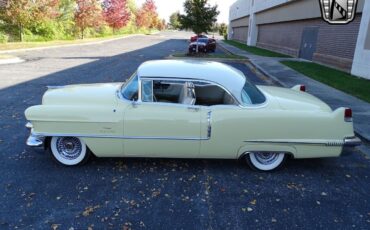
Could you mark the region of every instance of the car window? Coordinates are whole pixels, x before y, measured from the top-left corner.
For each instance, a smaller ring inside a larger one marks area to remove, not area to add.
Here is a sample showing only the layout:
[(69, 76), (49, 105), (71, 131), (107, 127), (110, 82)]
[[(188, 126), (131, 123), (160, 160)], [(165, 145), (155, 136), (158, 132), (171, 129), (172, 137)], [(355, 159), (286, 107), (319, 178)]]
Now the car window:
[(242, 90), (242, 96), (241, 94), (242, 100), (244, 105), (248, 105), (261, 104), (265, 102), (266, 100), (266, 99), (262, 92), (254, 85), (247, 80)]
[(220, 87), (216, 85), (207, 83), (200, 82), (196, 82), (195, 85), (196, 105), (208, 106), (219, 105), (236, 105), (236, 101), (235, 100), (230, 94)]
[(207, 43), (208, 41), (208, 39), (206, 38), (201, 38), (197, 40), (199, 41), (197, 42)]
[(143, 80), (141, 81), (142, 95), (142, 101), (145, 102), (153, 102), (153, 81), (151, 80)]
[(171, 103), (178, 104), (194, 105), (196, 100), (194, 88), (194, 83), (190, 82), (178, 80), (157, 80), (143, 79), (141, 83), (142, 87), (142, 101), (145, 102)]
[(122, 91), (122, 95), (125, 99), (130, 100), (137, 100), (138, 98), (138, 77), (135, 73), (124, 86)]

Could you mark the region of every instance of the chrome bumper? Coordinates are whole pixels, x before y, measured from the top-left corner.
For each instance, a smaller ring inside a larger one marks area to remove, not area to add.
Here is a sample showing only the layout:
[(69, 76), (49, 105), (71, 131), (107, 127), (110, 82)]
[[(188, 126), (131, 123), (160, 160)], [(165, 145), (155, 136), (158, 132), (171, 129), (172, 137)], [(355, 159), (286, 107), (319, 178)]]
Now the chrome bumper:
[(42, 147), (44, 144), (45, 137), (41, 136), (37, 136), (33, 134), (32, 130), (33, 128), (33, 126), (29, 121), (26, 125), (26, 129), (27, 127), (30, 131), (30, 136), (28, 137), (26, 142), (27, 146), (34, 147)]
[(353, 147), (358, 146), (362, 144), (361, 140), (358, 137), (354, 136), (352, 137), (348, 137), (344, 138), (344, 142), (343, 146), (346, 147)]

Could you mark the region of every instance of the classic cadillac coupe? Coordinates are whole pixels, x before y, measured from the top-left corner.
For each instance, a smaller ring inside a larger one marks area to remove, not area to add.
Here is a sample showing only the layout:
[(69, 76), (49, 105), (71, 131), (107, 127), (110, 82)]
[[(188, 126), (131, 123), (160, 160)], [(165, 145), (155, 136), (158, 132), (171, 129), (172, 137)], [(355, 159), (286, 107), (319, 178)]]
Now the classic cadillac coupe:
[(85, 163), (91, 154), (101, 157), (137, 157), (245, 159), (253, 169), (267, 171), (278, 168), (288, 156), (297, 158), (336, 157), (341, 155), (343, 146), (355, 146), (362, 142), (354, 135), (351, 109), (339, 108), (333, 111), (322, 101), (304, 91), (304, 86), (299, 85), (291, 89), (267, 86), (255, 86), (240, 71), (225, 64), (214, 62), (167, 60), (144, 62), (126, 83), (114, 83), (49, 87), (42, 99), (42, 104), (28, 108), (24, 113), (28, 121), (27, 126), (31, 131), (26, 145), (48, 149), (55, 160), (61, 164), (70, 166)]

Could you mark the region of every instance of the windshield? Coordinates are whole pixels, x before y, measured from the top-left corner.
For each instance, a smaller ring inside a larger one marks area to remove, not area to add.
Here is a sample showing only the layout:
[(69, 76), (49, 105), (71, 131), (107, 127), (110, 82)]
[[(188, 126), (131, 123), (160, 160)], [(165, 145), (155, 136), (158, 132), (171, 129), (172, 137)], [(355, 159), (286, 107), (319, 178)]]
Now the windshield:
[(261, 104), (265, 102), (266, 100), (265, 96), (262, 93), (258, 88), (247, 80), (243, 88), (242, 93), (242, 100), (244, 105), (250, 105)]
[(122, 95), (125, 99), (130, 100), (137, 100), (138, 98), (138, 77), (136, 73), (128, 80), (128, 83), (124, 85), (123, 89), (122, 90)]
[(198, 39), (198, 42), (205, 43), (209, 42), (208, 41), (208, 39), (206, 38), (202, 38)]

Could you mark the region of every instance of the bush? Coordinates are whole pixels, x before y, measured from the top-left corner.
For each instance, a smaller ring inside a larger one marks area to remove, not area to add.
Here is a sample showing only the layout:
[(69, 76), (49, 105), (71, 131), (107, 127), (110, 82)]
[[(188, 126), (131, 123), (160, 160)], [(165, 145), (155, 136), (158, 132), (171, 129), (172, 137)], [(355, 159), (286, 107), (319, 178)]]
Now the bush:
[(0, 43), (7, 43), (9, 38), (9, 36), (4, 33), (0, 31)]
[(224, 34), (224, 40), (228, 40), (228, 34), (226, 34), (228, 33)]

